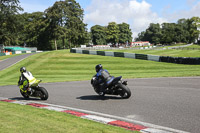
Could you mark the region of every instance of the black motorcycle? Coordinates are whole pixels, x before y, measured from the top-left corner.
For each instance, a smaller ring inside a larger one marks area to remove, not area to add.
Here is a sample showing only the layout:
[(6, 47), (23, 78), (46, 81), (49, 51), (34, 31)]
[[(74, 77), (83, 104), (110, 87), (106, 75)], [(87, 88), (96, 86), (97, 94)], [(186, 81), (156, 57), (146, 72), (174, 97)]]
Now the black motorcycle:
[[(108, 87), (107, 85), (107, 87), (103, 95), (104, 96), (105, 94), (112, 95), (120, 95), (122, 98), (127, 99), (131, 96), (131, 92), (130, 90), (127, 86), (127, 81), (122, 81), (122, 76), (118, 77), (115, 77)], [(99, 94), (100, 90), (100, 84), (99, 86), (98, 81), (96, 76), (93, 76), (92, 80), (91, 78), (91, 83), (96, 93)]]
[(30, 91), (24, 90), (23, 89), (24, 86), (28, 83), (26, 79), (23, 83), (24, 84), (19, 85), (21, 95), (25, 98), (33, 97), (37, 97), (41, 99), (42, 100), (47, 100), (49, 95), (48, 94), (47, 90), (43, 87), (39, 86), (39, 83), (43, 80), (36, 80), (36, 82), (30, 86), (31, 90)]

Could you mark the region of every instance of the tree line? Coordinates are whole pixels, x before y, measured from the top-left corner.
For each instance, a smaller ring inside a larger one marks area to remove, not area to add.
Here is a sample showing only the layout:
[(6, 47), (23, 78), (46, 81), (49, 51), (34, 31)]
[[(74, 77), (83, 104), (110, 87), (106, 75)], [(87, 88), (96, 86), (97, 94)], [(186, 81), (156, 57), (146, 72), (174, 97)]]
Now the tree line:
[(150, 43), (155, 44), (163, 44), (182, 43), (200, 43), (199, 41), (200, 27), (200, 18), (198, 17), (193, 17), (189, 19), (182, 18), (184, 19), (178, 19), (177, 23), (166, 23), (158, 24), (151, 23), (148, 28), (144, 31), (138, 34), (138, 37), (135, 39), (138, 41), (150, 41)]
[(8, 45), (24, 45), (33, 47), (37, 47), (38, 49), (47, 50), (55, 49), (60, 48), (68, 48), (77, 46), (81, 44), (89, 43), (89, 34), (86, 27), (87, 26), (83, 21), (83, 10), (79, 4), (74, 0), (69, 0), (59, 1), (55, 2), (53, 6), (48, 8), (44, 12), (22, 13), (23, 8), (19, 6), (19, 0), (1, 0), (0, 3), (0, 44)]
[[(90, 32), (88, 32), (87, 25), (83, 21), (84, 11), (76, 0), (61, 0), (56, 2), (50, 7), (43, 12), (23, 13), (23, 9), (20, 5), (19, 0), (0, 0), (0, 44), (3, 44), (7, 46), (23, 46), (36, 47), (41, 50), (47, 50), (69, 48), (73, 47), (77, 47), (81, 45), (86, 45), (92, 43), (95, 45), (106, 45), (109, 43), (113, 45), (118, 43), (122, 44), (126, 44), (132, 42), (132, 32), (130, 28), (129, 24), (125, 23), (118, 24), (115, 22), (110, 22), (107, 26), (95, 25), (91, 27)], [(176, 23), (171, 23), (155, 24), (151, 23), (149, 27), (144, 31), (140, 33), (136, 39), (138, 41), (149, 41), (155, 44), (169, 44), (175, 42), (179, 42), (188, 43), (195, 42), (198, 37), (199, 33), (198, 29), (200, 22), (200, 18), (194, 17), (190, 19), (181, 19)]]
[(109, 43), (113, 45), (120, 43), (120, 44), (124, 44), (132, 42), (132, 33), (129, 24), (125, 23), (119, 24), (114, 23), (116, 22), (111, 22), (107, 25), (109, 26), (104, 26), (96, 25), (92, 27), (91, 28), (91, 33), (92, 41), (94, 45), (105, 45)]
[(42, 50), (48, 50), (60, 48), (66, 48), (77, 47), (81, 45), (88, 44), (92, 41), (93, 44), (105, 44), (110, 43), (114, 44), (119, 42), (124, 43), (128, 41), (129, 43), (132, 39), (132, 34), (128, 24), (124, 23), (120, 24), (116, 24), (115, 22), (109, 23), (109, 25), (105, 27), (100, 26), (96, 25), (91, 28), (91, 32), (88, 32), (87, 25), (83, 21), (84, 11), (79, 4), (74, 0), (67, 0), (59, 1), (55, 2), (53, 6), (50, 7), (43, 12), (23, 13), (23, 8), (18, 4), (20, 4), (19, 0), (0, 0), (0, 44), (16, 46), (17, 45), (35, 47)]

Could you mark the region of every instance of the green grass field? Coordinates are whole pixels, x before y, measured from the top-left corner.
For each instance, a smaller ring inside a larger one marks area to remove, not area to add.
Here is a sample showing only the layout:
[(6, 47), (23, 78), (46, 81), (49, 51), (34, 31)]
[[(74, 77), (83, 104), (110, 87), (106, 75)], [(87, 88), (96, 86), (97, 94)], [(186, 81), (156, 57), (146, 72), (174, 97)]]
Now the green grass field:
[(17, 85), (17, 82), (20, 75), (19, 71), (20, 67), (25, 66), (37, 79), (41, 79), (44, 82), (60, 82), (71, 81), (90, 80), (95, 73), (95, 69), (96, 64), (101, 64), (114, 76), (123, 76), (123, 78), (140, 78), (163, 77), (172, 77), (195, 76), (200, 76), (200, 65), (187, 65), (167, 63), (163, 63), (159, 62), (142, 60), (125, 58), (116, 57), (112, 57), (93, 55), (78, 54), (74, 53), (69, 53), (69, 50), (61, 50), (59, 51), (55, 51), (40, 53), (33, 55), (18, 63), (0, 72), (0, 85)]
[(200, 45), (192, 45), (187, 48), (198, 48), (199, 50), (200, 46)]
[[(40, 53), (33, 55), (14, 65), (4, 70), (0, 71), (0, 85), (17, 85), (18, 78), (20, 75), (19, 71), (20, 67), (25, 66), (28, 70), (32, 72), (37, 79), (41, 79), (45, 82), (60, 82), (71, 81), (86, 80), (90, 80), (95, 73), (95, 69), (96, 64), (101, 64), (114, 76), (123, 76), (123, 78), (140, 78), (163, 77), (171, 77), (194, 76), (200, 76), (200, 65), (184, 65), (180, 64), (164, 63), (151, 61), (132, 59), (115, 57), (111, 57), (94, 55), (88, 55), (72, 53), (69, 53), (69, 50), (62, 50), (58, 51), (55, 51)], [(82, 119), (63, 113), (41, 109), (20, 105), (9, 103), (0, 102), (0, 130), (2, 133), (11, 132), (52, 132), (78, 133), (79, 132), (87, 133), (89, 132), (100, 133), (104, 133), (131, 132), (126, 130), (116, 127), (106, 125)]]
[[(147, 54), (156, 55), (165, 56), (180, 57), (200, 57), (200, 50), (186, 50), (172, 49), (168, 49), (166, 50), (146, 50), (140, 51), (142, 50), (136, 51), (132, 51), (131, 52), (136, 53), (143, 54)], [(125, 52), (129, 52), (131, 51), (124, 51)]]
[(190, 50), (186, 49), (180, 50), (182, 49), (167, 49), (167, 47), (162, 47), (154, 49), (127, 49), (123, 50), (125, 49), (111, 50), (104, 50), (102, 51), (107, 51), (122, 52), (132, 53), (143, 54), (157, 55), (164, 56), (180, 57), (200, 57), (200, 45), (191, 45), (193, 46), (189, 46), (185, 48), (197, 48), (199, 49)]
[[(15, 104), (12, 103), (0, 102), (0, 132), (3, 133), (81, 133), (130, 133), (131, 131), (121, 128), (113, 126), (103, 124), (84, 119), (68, 114), (61, 112), (52, 111), (44, 109), (39, 109), (34, 107)], [(138, 133), (140, 132), (134, 131), (134, 133)]]

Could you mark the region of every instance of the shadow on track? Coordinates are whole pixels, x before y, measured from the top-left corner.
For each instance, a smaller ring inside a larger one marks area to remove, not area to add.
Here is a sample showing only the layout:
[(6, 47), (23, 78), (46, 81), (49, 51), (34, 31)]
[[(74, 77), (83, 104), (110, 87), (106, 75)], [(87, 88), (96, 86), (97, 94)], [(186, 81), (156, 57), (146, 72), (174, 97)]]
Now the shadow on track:
[(43, 101), (41, 99), (37, 98), (29, 98), (17, 97), (13, 97), (15, 98), (10, 98), (8, 99), (15, 100), (28, 100), (39, 101)]
[(86, 96), (81, 96), (76, 98), (76, 99), (85, 100), (105, 100), (114, 99), (118, 100), (121, 99), (119, 100), (123, 99), (121, 97), (111, 96), (106, 96), (92, 95), (88, 95)]

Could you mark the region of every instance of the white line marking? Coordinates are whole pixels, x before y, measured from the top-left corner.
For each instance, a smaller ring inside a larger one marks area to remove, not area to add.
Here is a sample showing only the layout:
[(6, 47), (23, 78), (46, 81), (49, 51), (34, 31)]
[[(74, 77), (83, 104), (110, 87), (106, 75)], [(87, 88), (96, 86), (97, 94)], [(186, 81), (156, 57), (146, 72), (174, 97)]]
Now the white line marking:
[(157, 129), (149, 128), (145, 129), (140, 130), (141, 133), (172, 133), (174, 132), (165, 131)]
[(114, 119), (112, 119), (98, 116), (94, 115), (85, 115), (80, 117), (83, 118), (87, 119), (92, 120), (106, 124), (113, 121), (117, 121)]
[(42, 108), (50, 110), (52, 110), (60, 112), (67, 110), (66, 109), (55, 107), (49, 106), (47, 107), (40, 107)]
[(12, 103), (21, 104), (22, 105), (26, 105), (27, 103), (28, 102), (18, 101), (13, 101), (15, 102), (10, 102)]

